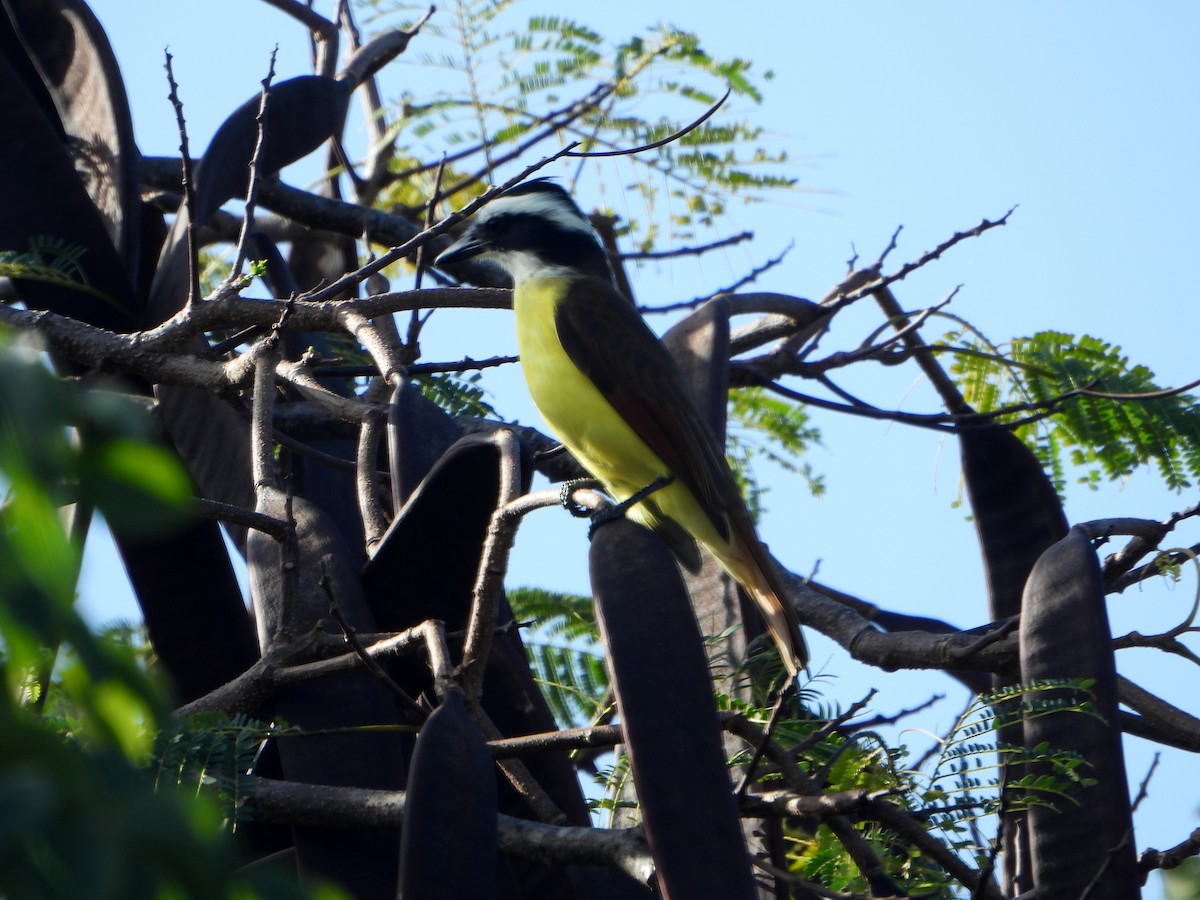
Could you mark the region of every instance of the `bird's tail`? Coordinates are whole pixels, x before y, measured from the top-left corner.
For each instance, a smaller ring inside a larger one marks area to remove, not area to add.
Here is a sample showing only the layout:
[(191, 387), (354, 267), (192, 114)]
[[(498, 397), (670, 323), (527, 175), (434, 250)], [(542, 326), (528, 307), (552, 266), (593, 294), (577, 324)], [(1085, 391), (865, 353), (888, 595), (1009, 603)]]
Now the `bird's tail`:
[(809, 656), (807, 646), (794, 613), (784, 594), (766, 584), (742, 583), (745, 589), (755, 604), (778, 648), (783, 662), (793, 678), (808, 662)]

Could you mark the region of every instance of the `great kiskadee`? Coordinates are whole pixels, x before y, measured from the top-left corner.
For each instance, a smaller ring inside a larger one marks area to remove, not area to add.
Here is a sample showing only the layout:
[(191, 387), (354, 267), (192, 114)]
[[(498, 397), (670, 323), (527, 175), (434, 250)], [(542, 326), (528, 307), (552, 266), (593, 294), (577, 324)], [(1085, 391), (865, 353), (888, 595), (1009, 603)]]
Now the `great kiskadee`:
[(495, 260), (512, 275), (519, 356), (533, 401), (555, 434), (582, 465), (619, 504), (657, 483), (662, 485), (629, 507), (627, 515), (663, 537), (683, 564), (695, 572), (700, 562), (695, 540), (704, 545), (755, 601), (792, 675), (807, 663), (807, 650), (777, 571), (759, 540), (722, 451), (706, 423), (679, 368), (633, 306), (616, 288), (606, 254), (592, 225), (563, 187), (541, 178), (521, 184), (496, 197), (475, 216), (464, 236), (437, 258), (438, 266), (477, 257)]

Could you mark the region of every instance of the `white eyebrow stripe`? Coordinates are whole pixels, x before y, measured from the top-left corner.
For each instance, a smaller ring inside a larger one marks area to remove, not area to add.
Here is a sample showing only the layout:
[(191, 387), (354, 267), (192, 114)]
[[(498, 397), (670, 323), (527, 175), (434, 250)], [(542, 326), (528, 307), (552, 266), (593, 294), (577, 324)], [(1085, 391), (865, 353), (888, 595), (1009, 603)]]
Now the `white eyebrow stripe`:
[(501, 197), (489, 204), (480, 214), (481, 219), (485, 221), (502, 214), (527, 214), (547, 219), (564, 228), (594, 235), (594, 230), (589, 220), (581, 216), (568, 206), (555, 197), (533, 193), (521, 195)]

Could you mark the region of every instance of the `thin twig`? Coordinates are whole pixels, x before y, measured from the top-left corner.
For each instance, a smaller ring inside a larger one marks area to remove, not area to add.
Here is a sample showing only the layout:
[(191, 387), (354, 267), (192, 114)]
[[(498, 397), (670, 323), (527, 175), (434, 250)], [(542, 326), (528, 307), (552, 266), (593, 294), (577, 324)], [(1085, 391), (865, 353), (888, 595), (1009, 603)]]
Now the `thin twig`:
[(930, 698), (915, 706), (906, 708), (889, 715), (878, 715), (864, 721), (850, 723), (845, 726), (845, 730), (850, 731), (868, 730), (896, 724), (903, 719), (923, 711), (929, 708), (945, 699), (946, 694), (934, 694)]
[[(1133, 835), (1133, 829), (1132, 824), (1125, 832), (1120, 841), (1108, 850), (1102, 864), (1094, 876), (1081, 893), (1078, 900), (1088, 900), (1096, 889), (1103, 884), (1108, 871), (1117, 857), (1125, 848), (1129, 846)], [(1159, 763), (1161, 753), (1156, 752), (1149, 768), (1141, 783), (1137, 794), (1131, 805), (1131, 814), (1136, 811), (1140, 804), (1148, 795), (1148, 785)]]
[(996, 220), (983, 219), (977, 226), (961, 232), (957, 232), (931, 250), (923, 254), (916, 260), (903, 265), (893, 273), (868, 282), (868, 283), (837, 298), (835, 302), (837, 307), (848, 305), (902, 280), (915, 271), (938, 259), (947, 251), (963, 241), (979, 236), (988, 231), (1007, 224), (1008, 220), (1018, 207), (1014, 206)]
[(390, 676), (373, 655), (369, 653), (341, 611), (334, 593), (327, 558), (320, 562), (321, 575), (319, 583), (328, 601), (330, 614), (338, 624), (347, 642), (367, 669), (396, 696), (403, 706), (423, 719), (429, 715), (429, 711), (425, 709), (409, 696)]
[(796, 684), (794, 679), (789, 679), (780, 690), (763, 733), (763, 739), (756, 747), (753, 755), (744, 770), (734, 793), (739, 798), (743, 796), (752, 782), (759, 762), (762, 758), (766, 748), (766, 743), (773, 738), (774, 731), (779, 721), (786, 700), (795, 692)]
[(189, 292), (185, 308), (190, 307), (198, 301), (200, 296), (199, 281), (199, 251), (196, 233), (197, 224), (195, 219), (196, 205), (194, 168), (189, 149), (189, 144), (183, 106), (173, 72), (173, 55), (165, 50), (165, 65), (169, 86), (169, 98), (175, 111), (177, 126), (180, 138), (181, 170), (181, 183), (184, 196), (184, 206), (187, 217), (186, 234), (189, 264)]
[[(522, 115), (530, 117), (534, 124), (546, 123), (546, 128), (533, 138), (517, 146), (517, 155), (542, 140), (565, 129), (574, 121), (597, 107), (613, 90), (613, 85), (600, 85), (584, 97), (570, 102), (564, 106), (537, 117), (530, 116), (528, 110), (500, 108), (506, 115)], [(437, 167), (435, 162), (408, 168), (389, 175), (388, 183), (406, 182)], [(490, 142), (481, 141), (445, 157), (446, 164), (452, 164), (485, 151)], [(442, 199), (451, 196), (478, 180), (482, 173), (448, 188)], [(506, 156), (497, 162), (505, 163), (516, 156)], [(422, 107), (416, 107), (413, 112), (422, 111)], [(481, 173), (489, 171), (486, 167)], [(492, 110), (496, 105), (489, 105)], [(465, 100), (461, 104), (470, 102)]]
[(744, 231), (734, 235), (704, 244), (692, 246), (684, 246), (664, 251), (637, 251), (621, 253), (620, 258), (624, 261), (662, 260), (687, 256), (698, 256), (717, 249), (728, 247), (753, 239), (755, 233), (748, 231)]
[(725, 294), (731, 294), (747, 284), (751, 283), (767, 271), (782, 263), (788, 254), (794, 246), (794, 242), (790, 242), (783, 251), (778, 255), (767, 260), (730, 285), (707, 294), (690, 300), (659, 306), (642, 306), (638, 309), (645, 313), (654, 313), (658, 314), (697, 308), (712, 299)]
[(472, 215), (499, 194), (519, 183), (542, 168), (562, 157), (578, 143), (573, 142), (559, 151), (528, 166), (520, 173), (499, 186), (489, 189), (456, 212), (447, 216), (430, 228), (423, 231), (401, 245), (390, 250), (375, 260), (336, 280), (328, 286), (302, 295), (302, 299), (314, 302), (320, 302), (337, 298), (347, 288), (358, 284), (395, 262), (405, 257), (436, 237), (448, 231), (456, 224)]
[[(442, 182), (445, 170), (445, 154), (443, 153), (436, 169), (433, 188), (430, 198), (426, 206), (423, 225), (424, 230), (430, 229), (434, 223), (437, 205), (439, 201)], [(416, 256), (414, 290), (421, 290), (424, 272), (428, 265), (428, 254), (429, 248), (427, 244), (418, 248)], [(415, 318), (420, 310), (414, 309), (411, 313)]]
[[(522, 157), (526, 151), (550, 137), (555, 136), (566, 130), (571, 122), (595, 107), (587, 105), (589, 97), (600, 97), (605, 89), (602, 85), (572, 107), (570, 112), (559, 118), (554, 114), (537, 118), (536, 122), (544, 126), (538, 131), (532, 132), (530, 137), (512, 146), (508, 151), (489, 161), (485, 160), (485, 165), (445, 189), (442, 194), (443, 200), (454, 196), (473, 187), (493, 175), (501, 167)], [(555, 154), (554, 159), (561, 158), (574, 147), (579, 146), (580, 141), (576, 140)], [(492, 144), (485, 141), (483, 148), (486, 157), (490, 157)]]
[(832, 734), (836, 731), (840, 731), (845, 727), (847, 722), (860, 712), (871, 700), (877, 692), (873, 687), (867, 695), (853, 704), (840, 715), (828, 721), (820, 728), (808, 735), (791, 749), (793, 756), (797, 756), (827, 739)]
[(604, 158), (634, 155), (664, 146), (679, 140), (698, 127), (714, 115), (724, 104), (732, 93), (731, 86), (722, 97), (697, 119), (682, 128), (663, 138), (650, 143), (631, 148), (606, 151), (573, 151), (563, 154), (568, 157), (579, 158)]
[(262, 86), (260, 102), (256, 117), (257, 131), (256, 141), (248, 170), (248, 183), (241, 229), (237, 242), (235, 258), (228, 280), (233, 281), (241, 278), (241, 270), (246, 258), (248, 240), (253, 229), (260, 177), (259, 169), (267, 137), (266, 128), (266, 118), (271, 86), (275, 73), (275, 64), (278, 51), (277, 43), (270, 54), (268, 72), (261, 82)]

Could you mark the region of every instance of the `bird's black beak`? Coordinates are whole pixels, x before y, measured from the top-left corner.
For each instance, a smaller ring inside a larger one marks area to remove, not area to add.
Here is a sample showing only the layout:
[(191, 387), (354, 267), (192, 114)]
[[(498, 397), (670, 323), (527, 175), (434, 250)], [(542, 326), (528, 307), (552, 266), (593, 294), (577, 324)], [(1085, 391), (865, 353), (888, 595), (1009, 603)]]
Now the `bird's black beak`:
[(440, 268), (446, 265), (458, 263), (477, 256), (490, 249), (487, 243), (476, 238), (469, 232), (448, 248), (437, 257), (434, 264)]

